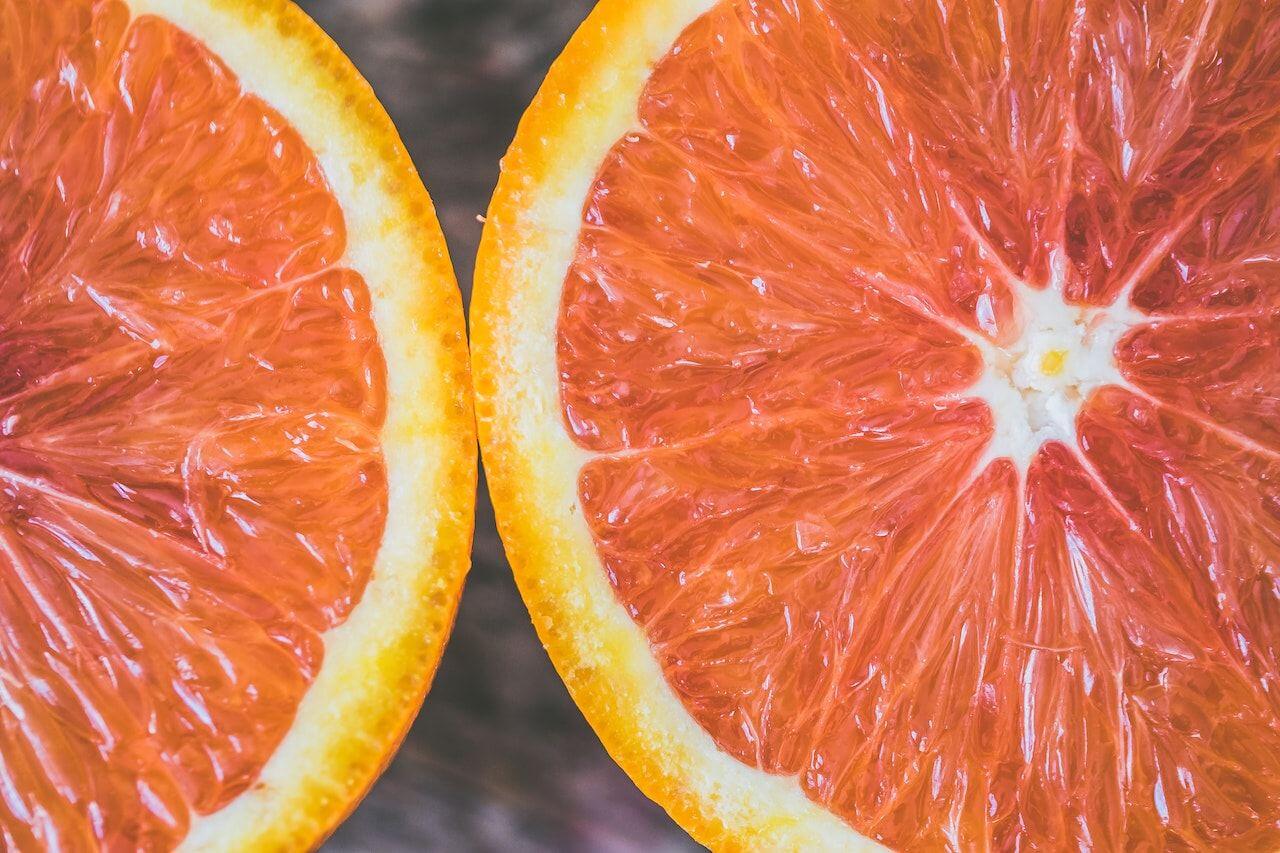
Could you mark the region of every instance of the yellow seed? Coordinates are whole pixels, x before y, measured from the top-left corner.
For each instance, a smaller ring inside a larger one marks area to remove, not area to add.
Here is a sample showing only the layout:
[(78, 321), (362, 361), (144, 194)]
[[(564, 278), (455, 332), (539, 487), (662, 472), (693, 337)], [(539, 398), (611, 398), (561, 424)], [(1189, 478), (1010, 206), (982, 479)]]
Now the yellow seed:
[(1064, 367), (1067, 354), (1064, 350), (1050, 350), (1043, 355), (1040, 364), (1040, 371), (1047, 376), (1055, 376), (1062, 372)]

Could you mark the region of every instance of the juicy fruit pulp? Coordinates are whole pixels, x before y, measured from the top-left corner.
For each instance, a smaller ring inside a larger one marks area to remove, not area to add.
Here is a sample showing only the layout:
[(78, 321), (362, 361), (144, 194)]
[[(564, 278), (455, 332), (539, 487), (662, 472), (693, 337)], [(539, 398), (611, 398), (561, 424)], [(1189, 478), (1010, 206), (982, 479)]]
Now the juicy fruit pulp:
[(386, 479), (378, 436), (385, 408), (384, 371), (363, 279), (339, 265), (345, 253), (344, 219), (312, 153), (282, 117), (254, 96), (202, 44), (156, 17), (131, 18), (124, 4), (107, 0), (0, 0), (0, 414), (0, 836), (6, 849), (169, 848), (185, 835), (192, 813), (214, 812), (251, 785), (286, 731), (323, 655), (322, 631), (342, 621), (361, 596), (380, 540), (386, 509)]
[(564, 284), (557, 343), (565, 424), (591, 456), (578, 489), (609, 583), (648, 639), (672, 689), (721, 749), (769, 773), (793, 775), (808, 795), (870, 836), (900, 848), (1273, 848), (1280, 844), (1280, 63), (1280, 7), (1260, 0), (937, 0), (726, 0), (691, 25), (655, 69), (639, 104), (639, 127), (612, 147), (587, 200), (577, 254)]

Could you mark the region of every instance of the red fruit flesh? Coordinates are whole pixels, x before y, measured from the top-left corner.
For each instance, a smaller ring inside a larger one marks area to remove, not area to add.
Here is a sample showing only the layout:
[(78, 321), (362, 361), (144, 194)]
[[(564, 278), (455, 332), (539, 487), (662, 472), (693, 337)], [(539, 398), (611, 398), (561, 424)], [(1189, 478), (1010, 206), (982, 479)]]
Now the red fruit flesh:
[[(562, 297), (557, 345), (565, 423), (579, 445), (597, 454), (581, 472), (580, 498), (610, 584), (648, 640), (676, 696), (723, 750), (766, 772), (794, 776), (807, 795), (873, 838), (904, 849), (1273, 849), (1280, 844), (1280, 229), (1276, 143), (1280, 133), (1280, 8), (1260, 0), (977, 2), (759, 0), (722, 3), (690, 26), (656, 68), (639, 104), (639, 127), (613, 145), (587, 200), (578, 248)], [(1022, 286), (1058, 288), (1069, 305), (1132, 305), (1132, 327), (1112, 353), (1120, 378), (1083, 401), (1073, 443), (1045, 442), (1023, 470), (990, 446), (996, 414), (970, 390), (983, 369), (982, 339), (1002, 346), (1020, 336)]]
[(125, 4), (108, 0), (0, 0), (0, 387), (0, 836), (6, 849), (165, 849), (183, 839), (193, 815), (216, 811), (252, 784), (286, 732), (322, 661), (322, 632), (343, 620), (362, 595), (381, 536), (386, 510), (386, 476), (378, 437), (385, 410), (384, 369), (362, 277), (341, 267), (346, 241), (343, 217), (314, 156), (284, 118), (254, 96), (202, 44), (153, 16), (131, 20)]

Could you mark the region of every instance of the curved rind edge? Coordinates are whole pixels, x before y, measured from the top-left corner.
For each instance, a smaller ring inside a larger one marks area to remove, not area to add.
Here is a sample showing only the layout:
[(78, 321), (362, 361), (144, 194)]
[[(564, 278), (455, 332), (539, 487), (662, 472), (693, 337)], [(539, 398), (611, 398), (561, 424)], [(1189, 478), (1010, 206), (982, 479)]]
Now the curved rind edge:
[(657, 4), (602, 0), (555, 63), (520, 124), (490, 206), (478, 256), (472, 301), (472, 360), (480, 443), (500, 532), (519, 587), (540, 638), (566, 686), (609, 753), (646, 795), (657, 802), (700, 843), (718, 850), (782, 849), (881, 849), (805, 797), (794, 779), (768, 775), (725, 754), (685, 711), (663, 677), (644, 636), (612, 594), (577, 500), (575, 477), (587, 455), (572, 444), (560, 414), (555, 365), (555, 320), (563, 281), (572, 257), (586, 194), (610, 146), (636, 125), (635, 108), (652, 68), (693, 20), (713, 6), (712, 0), (668, 0)]
[(214, 815), (194, 818), (184, 850), (270, 851), (317, 847), (357, 805), (393, 756), (421, 706), (447, 643), (470, 560), (477, 475), (475, 426), (462, 300), (433, 204), (389, 116), (362, 75), (324, 31), (290, 0), (126, 0), (134, 15), (156, 14), (203, 41), (254, 92), (285, 117), (318, 157), (346, 218), (349, 241), (348, 265), (362, 274), (374, 298), (374, 318), (388, 366), (388, 413), (382, 436), (389, 477), (387, 528), (369, 584), (347, 621), (325, 634), (325, 663), (300, 705), (294, 725), (252, 788)]

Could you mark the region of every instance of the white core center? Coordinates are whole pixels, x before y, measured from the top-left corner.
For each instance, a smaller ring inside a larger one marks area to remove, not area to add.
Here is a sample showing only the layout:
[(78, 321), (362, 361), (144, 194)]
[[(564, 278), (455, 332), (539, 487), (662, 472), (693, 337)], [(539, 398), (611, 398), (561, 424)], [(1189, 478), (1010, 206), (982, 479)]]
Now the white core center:
[(1126, 307), (1082, 308), (1065, 304), (1058, 288), (1053, 286), (1041, 290), (1019, 287), (1020, 335), (1012, 345), (1001, 347), (984, 340), (978, 341), (984, 357), (985, 371), (970, 393), (986, 401), (994, 416), (995, 432), (983, 462), (998, 458), (1010, 458), (1024, 471), (1043, 443), (1058, 440), (1073, 448), (1076, 444), (1076, 421), (1080, 408), (1094, 390), (1105, 384), (1125, 384), (1115, 364), (1113, 352), (1117, 342), (1130, 326)]

